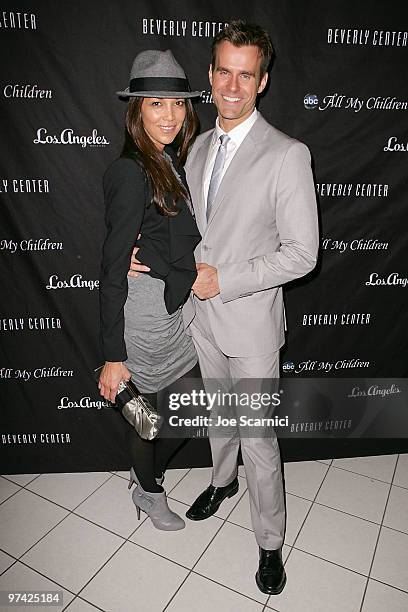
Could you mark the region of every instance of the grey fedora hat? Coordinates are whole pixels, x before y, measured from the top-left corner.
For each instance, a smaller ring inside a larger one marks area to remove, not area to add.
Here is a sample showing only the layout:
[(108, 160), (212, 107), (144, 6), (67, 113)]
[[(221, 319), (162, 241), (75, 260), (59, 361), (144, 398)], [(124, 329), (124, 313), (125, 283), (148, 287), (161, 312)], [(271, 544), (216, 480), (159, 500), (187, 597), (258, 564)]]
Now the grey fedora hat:
[(130, 75), (129, 86), (123, 91), (116, 92), (119, 97), (146, 97), (169, 98), (190, 98), (200, 96), (201, 92), (197, 91), (191, 92), (184, 70), (178, 63), (170, 50), (163, 51), (155, 50), (147, 50), (138, 54), (133, 63)]

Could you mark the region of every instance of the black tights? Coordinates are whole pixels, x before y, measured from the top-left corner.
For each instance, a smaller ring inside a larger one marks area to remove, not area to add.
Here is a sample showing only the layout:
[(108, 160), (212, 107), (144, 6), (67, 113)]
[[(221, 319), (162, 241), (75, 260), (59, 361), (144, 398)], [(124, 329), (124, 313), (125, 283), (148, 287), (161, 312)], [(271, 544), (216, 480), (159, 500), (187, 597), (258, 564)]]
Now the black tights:
[[(151, 441), (142, 439), (136, 432), (133, 427), (129, 426), (126, 429), (126, 438), (131, 460), (131, 464), (142, 487), (145, 491), (154, 492), (162, 492), (163, 488), (156, 483), (156, 478), (160, 478), (164, 473), (170, 460), (187, 440), (184, 438), (164, 438), (160, 437)], [(161, 411), (160, 406), (156, 404), (163, 404), (170, 392), (188, 392), (191, 388), (191, 379), (201, 378), (201, 372), (197, 363), (192, 369), (185, 374), (169, 387), (157, 393), (142, 393), (160, 413)]]

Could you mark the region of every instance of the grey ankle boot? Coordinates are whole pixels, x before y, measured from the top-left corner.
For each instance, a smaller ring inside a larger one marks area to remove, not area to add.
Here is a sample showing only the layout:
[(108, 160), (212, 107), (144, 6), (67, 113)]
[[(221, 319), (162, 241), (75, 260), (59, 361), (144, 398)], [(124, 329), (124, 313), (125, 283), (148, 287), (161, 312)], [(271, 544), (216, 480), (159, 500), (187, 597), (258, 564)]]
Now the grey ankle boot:
[(140, 484), (133, 490), (132, 499), (136, 507), (138, 518), (139, 520), (141, 508), (150, 518), (153, 524), (157, 529), (169, 531), (184, 529), (185, 523), (183, 519), (169, 508), (165, 492), (157, 493), (147, 492), (143, 490)]
[[(130, 475), (128, 487), (129, 491), (132, 488), (133, 484), (139, 485), (140, 484), (138, 480), (133, 467), (131, 467), (130, 470)], [(163, 484), (164, 480), (164, 474), (159, 478), (155, 479), (157, 484), (161, 486)]]

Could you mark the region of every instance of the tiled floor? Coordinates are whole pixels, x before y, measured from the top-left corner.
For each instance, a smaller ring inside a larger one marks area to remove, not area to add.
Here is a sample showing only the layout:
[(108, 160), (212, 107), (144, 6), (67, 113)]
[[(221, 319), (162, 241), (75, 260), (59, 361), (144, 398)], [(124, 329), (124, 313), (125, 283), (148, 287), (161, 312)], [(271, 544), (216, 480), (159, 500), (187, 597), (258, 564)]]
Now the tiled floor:
[[(162, 532), (154, 529), (145, 514), (139, 524), (127, 486), (125, 472), (109, 473), (6, 475), (0, 478), (0, 591), (63, 591), (63, 606), (35, 607), (36, 610), (66, 610), (70, 612), (91, 612), (97, 610), (117, 612), (269, 612), (408, 612), (408, 455), (384, 456), (289, 463), (285, 465), (285, 476), (288, 524), (283, 552), (288, 579), (282, 595), (267, 597), (257, 589), (254, 578), (257, 567), (257, 548), (252, 531), (244, 470), (240, 467), (239, 494), (224, 502), (216, 515), (203, 522), (186, 521), (186, 528), (178, 532)], [(210, 468), (186, 470), (172, 470), (167, 473), (165, 483), (171, 507), (181, 515), (210, 480)], [(4, 609), (27, 611), (28, 607), (13, 607)]]

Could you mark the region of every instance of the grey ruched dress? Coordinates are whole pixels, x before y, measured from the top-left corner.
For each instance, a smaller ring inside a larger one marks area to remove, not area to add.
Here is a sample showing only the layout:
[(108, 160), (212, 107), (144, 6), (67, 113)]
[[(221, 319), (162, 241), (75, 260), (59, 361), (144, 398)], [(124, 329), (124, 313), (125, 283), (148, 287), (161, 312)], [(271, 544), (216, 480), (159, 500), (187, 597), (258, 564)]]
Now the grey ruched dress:
[(198, 358), (191, 337), (186, 334), (184, 328), (181, 307), (171, 314), (167, 312), (164, 300), (164, 281), (142, 273), (135, 278), (128, 278), (128, 297), (124, 308), (125, 322), (125, 339), (128, 355), (128, 359), (124, 363), (131, 373), (139, 390), (146, 393), (152, 393), (164, 388), (174, 382), (193, 367), (197, 362)]

